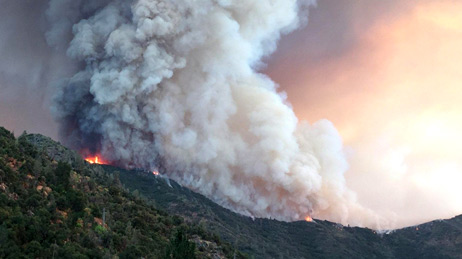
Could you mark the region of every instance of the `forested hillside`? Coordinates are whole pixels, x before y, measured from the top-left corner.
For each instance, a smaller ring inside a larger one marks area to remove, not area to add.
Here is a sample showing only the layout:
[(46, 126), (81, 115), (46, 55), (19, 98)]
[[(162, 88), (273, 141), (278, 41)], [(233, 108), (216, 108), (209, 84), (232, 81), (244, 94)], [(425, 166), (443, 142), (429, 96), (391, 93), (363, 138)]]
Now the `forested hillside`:
[[(80, 190), (85, 197), (84, 210), (90, 210), (91, 216), (79, 216), (73, 208), (51, 209), (69, 230), (58, 238), (48, 238), (44, 246), (48, 256), (54, 252), (62, 256), (66, 253), (64, 249), (73, 249), (83, 255), (91, 256), (90, 251), (98, 251), (98, 256), (119, 254), (121, 258), (126, 253), (132, 251), (134, 258), (151, 248), (153, 252), (147, 257), (160, 258), (165, 256), (168, 247), (173, 247), (186, 238), (180, 238), (184, 234), (191, 243), (199, 244), (195, 254), (199, 257), (221, 253), (214, 248), (221, 247), (224, 254), (233, 257), (233, 246), (255, 258), (442, 258), (462, 258), (462, 216), (447, 220), (439, 220), (420, 225), (384, 233), (379, 233), (371, 229), (343, 226), (332, 222), (316, 220), (312, 222), (284, 222), (268, 219), (254, 219), (236, 214), (218, 205), (201, 195), (181, 186), (164, 176), (156, 176), (145, 170), (127, 170), (107, 165), (87, 165), (75, 153), (49, 138), (34, 134), (25, 135), (15, 142), (18, 147), (29, 147), (19, 152), (28, 153), (27, 149), (33, 150), (26, 142), (32, 143), (41, 151), (42, 175), (47, 178), (47, 170), (60, 179), (59, 164), (50, 160), (49, 156), (71, 163), (73, 167), (70, 173), (68, 189)], [(128, 225), (137, 229), (137, 233), (149, 239), (151, 235), (160, 237), (156, 241), (163, 245), (149, 247), (145, 240), (133, 243), (126, 229)], [(34, 183), (35, 175), (26, 172), (32, 172), (36, 159), (32, 159), (29, 165), (30, 169), (23, 164), (18, 169), (23, 180), (17, 182)], [(83, 234), (74, 234), (75, 229), (82, 229), (97, 248), (90, 250), (81, 242)], [(102, 234), (97, 232), (98, 224), (94, 220), (101, 221), (103, 207), (107, 214), (107, 231)], [(12, 201), (18, 192), (4, 191), (2, 200)], [(78, 219), (93, 224), (88, 229), (76, 227)], [(93, 181), (99, 189), (82, 189), (83, 183)], [(59, 183), (42, 187), (49, 187), (57, 192), (56, 197), (60, 196)], [(136, 204), (137, 212), (130, 212), (129, 206), (119, 204), (130, 204), (129, 200)], [(109, 245), (103, 243), (105, 233), (111, 233), (111, 241)], [(117, 248), (116, 236), (121, 234), (124, 246)], [(29, 243), (20, 240), (18, 248), (27, 248)], [(7, 168), (16, 167), (7, 160), (1, 160), (6, 162)], [(24, 216), (29, 212), (26, 205), (25, 209), (20, 208)], [(146, 220), (147, 215), (154, 215), (155, 220)], [(51, 229), (56, 228), (56, 221), (49, 224)], [(167, 215), (162, 210), (170, 214), (182, 215), (180, 217)], [(65, 218), (60, 211), (70, 212)], [(46, 181), (58, 181), (52, 176)], [(175, 239), (175, 233), (184, 233)], [(93, 197), (104, 196), (100, 200)], [(226, 241), (221, 243), (219, 237)], [(5, 238), (11, 243), (11, 238)], [(58, 240), (55, 247), (54, 240)], [(71, 221), (74, 216), (77, 220)], [(202, 241), (198, 242), (199, 235)]]
[[(107, 174), (102, 167), (89, 165), (80, 158), (76, 153), (69, 150), (45, 137), (32, 141), (33, 135), (23, 135), (17, 139), (8, 131), (0, 127), (0, 258), (189, 258), (232, 258), (235, 254), (239, 258), (246, 258), (228, 243), (222, 242), (218, 236), (191, 222), (185, 222), (182, 217), (166, 213), (136, 193), (131, 193), (123, 187), (118, 174)], [(41, 148), (37, 148), (29, 142), (41, 143)]]
[(420, 225), (392, 231), (378, 232), (374, 230), (365, 228), (343, 226), (332, 222), (317, 220), (310, 222), (301, 221), (288, 223), (270, 219), (254, 219), (237, 214), (218, 205), (205, 197), (179, 185), (173, 181), (166, 181), (147, 172), (133, 170), (129, 171), (109, 166), (102, 166), (107, 173), (117, 173), (125, 187), (144, 196), (149, 200), (155, 202), (158, 207), (170, 212), (180, 214), (187, 220), (201, 225), (231, 243), (235, 243), (240, 250), (256, 258), (409, 258), (462, 258), (462, 215), (448, 220), (438, 220)]

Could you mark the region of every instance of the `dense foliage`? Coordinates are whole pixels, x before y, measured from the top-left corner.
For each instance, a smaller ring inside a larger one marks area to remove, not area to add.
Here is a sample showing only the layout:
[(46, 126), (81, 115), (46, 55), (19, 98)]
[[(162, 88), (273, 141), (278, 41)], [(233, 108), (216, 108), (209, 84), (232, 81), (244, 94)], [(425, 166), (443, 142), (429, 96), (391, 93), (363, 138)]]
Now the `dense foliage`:
[[(288, 223), (269, 219), (253, 219), (239, 215), (221, 207), (203, 196), (181, 186), (165, 177), (157, 176), (143, 170), (126, 170), (110, 166), (97, 166), (98, 174), (106, 175), (110, 179), (120, 182), (122, 189), (130, 190), (133, 195), (147, 201), (152, 205), (169, 213), (181, 215), (188, 226), (194, 225), (199, 227), (189, 228), (189, 232), (175, 231), (179, 228), (174, 226), (175, 232), (170, 231), (166, 236), (170, 236), (169, 241), (163, 239), (168, 248), (163, 252), (172, 256), (174, 247), (184, 247), (186, 252), (190, 248), (186, 245), (181, 245), (182, 240), (186, 240), (183, 235), (199, 234), (203, 239), (195, 241), (196, 249), (200, 251), (221, 246), (230, 257), (234, 251), (229, 243), (256, 258), (395, 258), (462, 258), (462, 216), (447, 220), (440, 220), (387, 233), (378, 233), (373, 230), (355, 227), (348, 227), (325, 221)], [(73, 159), (73, 151), (63, 150), (62, 146), (48, 138), (38, 135), (28, 135), (26, 139), (45, 150), (50, 151), (68, 161), (72, 161), (78, 167), (79, 162)]]
[[(186, 222), (182, 217), (168, 214), (158, 209), (135, 192), (130, 194), (122, 185), (118, 174), (108, 174), (98, 165), (90, 166), (74, 153), (61, 146), (56, 156), (70, 163), (56, 161), (49, 154), (50, 147), (39, 149), (29, 143), (33, 135), (23, 135), (17, 139), (9, 132), (0, 126), (0, 258), (186, 258), (216, 258), (233, 257), (234, 251), (229, 244), (214, 242), (214, 235), (206, 231), (203, 227)], [(204, 242), (216, 244), (213, 248), (201, 246)], [(46, 143), (47, 139), (42, 138), (39, 142)], [(238, 259), (244, 256), (237, 252)]]

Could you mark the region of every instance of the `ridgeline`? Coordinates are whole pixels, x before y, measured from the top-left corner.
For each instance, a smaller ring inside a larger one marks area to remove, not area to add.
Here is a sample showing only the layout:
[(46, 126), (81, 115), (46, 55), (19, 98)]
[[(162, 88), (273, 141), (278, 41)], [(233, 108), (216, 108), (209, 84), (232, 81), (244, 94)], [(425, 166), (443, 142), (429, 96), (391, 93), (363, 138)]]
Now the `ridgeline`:
[(0, 258), (9, 258), (201, 258), (310, 258), (462, 258), (462, 216), (447, 220), (441, 220), (380, 234), (370, 229), (344, 226), (326, 221), (307, 222), (303, 221), (290, 223), (267, 219), (252, 219), (232, 212), (218, 205), (201, 195), (181, 186), (164, 176), (156, 176), (146, 170), (127, 170), (107, 165), (89, 165), (77, 153), (46, 137), (35, 134), (24, 134), (16, 140), (10, 132), (0, 127)]

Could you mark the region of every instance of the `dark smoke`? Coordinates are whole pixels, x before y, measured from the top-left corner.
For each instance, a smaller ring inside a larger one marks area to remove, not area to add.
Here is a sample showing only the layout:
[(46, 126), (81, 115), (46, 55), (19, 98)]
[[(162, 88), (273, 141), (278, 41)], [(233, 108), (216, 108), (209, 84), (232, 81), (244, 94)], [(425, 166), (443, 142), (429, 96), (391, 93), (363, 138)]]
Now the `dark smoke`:
[[(256, 70), (262, 66), (262, 59), (274, 51), (281, 34), (288, 33), (305, 23), (307, 10), (315, 2), (290, 0), (243, 0), (239, 1), (217, 0), (186, 1), (126, 0), (51, 0), (48, 4), (46, 14), (49, 26), (45, 35), (48, 44), (57, 51), (65, 51), (77, 68), (77, 72), (58, 84), (52, 109), (61, 126), (62, 139), (75, 148), (101, 153), (107, 159), (124, 166), (156, 169), (160, 167), (172, 178), (235, 211), (255, 217), (270, 217), (283, 220), (299, 220), (309, 215), (352, 224), (376, 224), (374, 216), (356, 204), (354, 195), (345, 185), (344, 174), (348, 166), (346, 162), (340, 137), (330, 122), (322, 120), (311, 125), (306, 122), (299, 122), (287, 101), (284, 93), (277, 92), (277, 86), (271, 79)], [(361, 219), (360, 215), (367, 215), (367, 220)]]

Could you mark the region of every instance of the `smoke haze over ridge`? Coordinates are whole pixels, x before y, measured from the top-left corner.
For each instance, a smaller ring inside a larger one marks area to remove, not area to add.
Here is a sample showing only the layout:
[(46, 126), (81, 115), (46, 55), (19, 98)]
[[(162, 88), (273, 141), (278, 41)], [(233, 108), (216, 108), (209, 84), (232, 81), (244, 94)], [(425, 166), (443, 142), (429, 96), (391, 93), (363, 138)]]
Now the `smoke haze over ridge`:
[[(281, 34), (289, 32), (303, 24), (298, 15), (312, 2), (286, 1), (141, 1), (81, 1), (79, 5), (74, 2), (51, 1), (47, 14), (54, 23), (47, 34), (49, 42), (56, 46), (67, 46), (58, 39), (66, 39), (70, 29), (62, 25), (74, 24), (67, 54), (86, 66), (58, 88), (54, 112), (61, 122), (67, 138), (75, 145), (100, 151), (104, 157), (126, 166), (160, 169), (179, 182), (242, 214), (258, 217), (270, 217), (282, 220), (299, 220), (309, 215), (345, 223), (360, 224), (349, 214), (367, 212), (354, 202), (354, 195), (345, 185), (344, 173), (347, 168), (340, 137), (329, 121), (320, 121), (312, 125), (298, 121), (283, 95), (276, 92), (276, 86), (269, 78), (254, 69), (260, 65), (261, 58), (272, 53)], [(72, 10), (71, 22), (66, 11)]]
[(307, 27), (284, 38), (265, 71), (273, 79), (286, 91), (297, 115), (301, 119), (315, 120), (328, 117), (339, 131), (344, 143), (350, 167), (345, 176), (348, 185), (357, 195), (359, 203), (392, 221), (394, 227), (403, 227), (442, 218), (449, 218), (462, 213), (461, 189), (462, 173), (462, 139), (459, 134), (462, 130), (461, 80), (462, 70), (460, 66), (462, 37), (462, 6), (460, 1), (441, 0), (373, 1), (324, 0), (318, 2), (318, 6), (310, 12), (310, 22)]
[[(347, 114), (357, 106), (341, 101), (352, 97), (345, 89), (357, 89), (357, 93), (368, 97), (367, 84), (379, 87), (371, 77), (379, 75), (373, 69), (383, 56), (366, 54), (376, 50), (362, 43), (362, 38), (379, 19), (407, 30), (400, 18), (416, 6), (435, 1), (355, 1), (318, 1), (319, 8), (311, 8), (310, 13), (318, 12), (306, 30), (294, 32), (274, 57), (268, 58), (282, 33), (288, 33), (306, 22), (297, 17), (306, 17), (308, 1), (299, 16), (299, 5), (294, 1), (275, 1), (277, 8), (253, 0), (234, 5), (232, 1), (199, 1), (201, 8), (192, 13), (193, 3), (174, 6), (182, 1), (169, 1), (170, 6), (140, 5), (133, 9), (132, 3), (156, 3), (156, 1), (0, 1), (4, 7), (0, 27), (0, 54), (4, 57), (0, 63), (0, 122), (9, 126), (41, 132), (56, 137), (56, 127), (47, 111), (50, 96), (58, 95), (53, 111), (62, 121), (64, 137), (60, 139), (80, 148), (101, 149), (104, 155), (126, 165), (148, 167), (165, 166), (174, 178), (226, 206), (244, 214), (289, 220), (302, 219), (306, 214), (339, 222), (377, 227), (377, 215), (360, 207), (348, 185), (357, 193), (361, 204), (396, 222), (383, 227), (403, 226), (438, 217), (448, 216), (447, 194), (439, 195), (431, 185), (427, 194), (413, 187), (409, 180), (389, 179), (388, 172), (401, 172), (401, 157), (404, 150), (390, 146), (385, 149), (372, 128), (357, 129), (373, 120), (360, 120), (363, 116)], [(326, 117), (333, 120), (348, 145), (346, 153), (336, 129), (326, 120), (312, 125), (299, 121), (290, 107), (284, 95), (268, 77), (258, 72), (269, 59), (271, 65), (266, 72), (286, 90), (299, 118), (316, 119)], [(378, 62), (369, 63), (344, 54), (358, 52)], [(368, 110), (374, 111), (375, 98), (358, 100), (358, 106), (369, 103)], [(347, 77), (344, 88), (331, 89)], [(400, 201), (407, 191), (411, 193), (406, 202)], [(301, 93), (293, 90), (294, 80), (299, 86)], [(424, 198), (430, 206), (419, 207)], [(381, 33), (377, 39), (385, 39), (387, 34)], [(385, 32), (394, 26), (381, 26)], [(377, 154), (371, 162), (369, 154)], [(304, 89), (309, 89), (309, 95), (303, 94)], [(389, 115), (381, 113), (385, 121)], [(353, 168), (348, 169), (347, 159)], [(63, 82), (58, 79), (71, 78)]]

